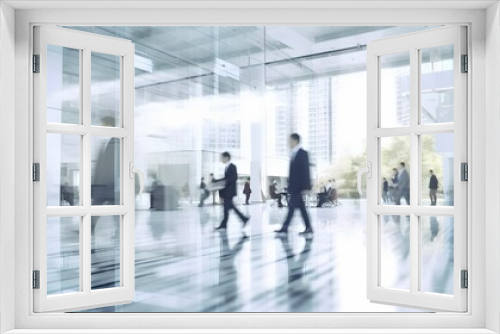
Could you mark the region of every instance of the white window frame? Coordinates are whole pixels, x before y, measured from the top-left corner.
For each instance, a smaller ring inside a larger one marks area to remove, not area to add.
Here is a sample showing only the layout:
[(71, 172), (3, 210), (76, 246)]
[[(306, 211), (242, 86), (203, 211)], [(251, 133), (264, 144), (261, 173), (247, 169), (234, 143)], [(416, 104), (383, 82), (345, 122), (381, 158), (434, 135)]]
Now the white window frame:
[[(34, 184), (34, 269), (39, 270), (40, 276), (39, 288), (34, 290), (35, 298), (34, 303), (35, 311), (42, 312), (61, 310), (75, 310), (93, 308), (98, 305), (108, 305), (129, 303), (134, 298), (135, 284), (135, 240), (134, 236), (135, 226), (134, 137), (134, 45), (128, 40), (86, 33), (64, 28), (42, 25), (34, 27), (34, 52), (40, 56), (39, 72), (33, 76), (34, 82), (34, 161), (39, 164), (40, 180)], [(79, 268), (80, 283), (78, 292), (47, 295), (47, 217), (76, 217), (80, 218), (79, 239)], [(80, 103), (78, 124), (52, 123), (47, 121), (47, 103), (48, 45), (56, 45), (73, 49), (79, 52)], [(47, 133), (79, 135), (80, 139), (80, 155), (79, 159), (80, 181), (79, 189), (81, 202), (78, 206), (47, 206)], [(93, 52), (117, 56), (120, 60), (120, 94), (119, 123), (115, 128), (91, 125), (91, 58)], [(92, 290), (91, 285), (91, 221), (92, 217), (119, 216), (120, 232), (119, 244), (120, 260), (120, 277), (119, 286), (106, 289)], [(118, 139), (120, 179), (119, 185), (120, 201), (118, 205), (104, 205), (96, 206), (91, 204), (91, 146), (93, 137), (108, 137)]]
[[(461, 246), (466, 244), (467, 210), (467, 183), (461, 180), (461, 162), (467, 163), (467, 135), (466, 126), (467, 104), (466, 85), (467, 73), (461, 73), (461, 55), (466, 55), (466, 29), (462, 26), (449, 26), (381, 39), (368, 43), (367, 50), (367, 85), (374, 88), (368, 93), (367, 146), (367, 159), (371, 177), (367, 181), (367, 227), (368, 297), (371, 301), (399, 305), (411, 305), (417, 308), (432, 310), (466, 311), (467, 291), (461, 287), (460, 277), (461, 271), (467, 269), (466, 257), (468, 252)], [(421, 248), (420, 233), (420, 219), (425, 216), (454, 216), (454, 238), (453, 294), (449, 295), (425, 292), (420, 289), (421, 276), (420, 257)], [(449, 123), (421, 124), (421, 94), (420, 90), (421, 78), (421, 50), (442, 45), (452, 45), (454, 52), (453, 64), (454, 90), (454, 121)], [(422, 175), (420, 135), (437, 133), (451, 133), (455, 136), (453, 141), (454, 153), (454, 205), (449, 207), (441, 206), (422, 206), (421, 201), (423, 192), (421, 185)], [(381, 228), (383, 215), (408, 215), (410, 221), (409, 244), (410, 287), (408, 291), (380, 286), (381, 270)], [(382, 117), (380, 90), (382, 85), (381, 57), (407, 51), (409, 55), (410, 87), (410, 124), (406, 126), (383, 127), (381, 123)], [(382, 173), (381, 168), (381, 138), (392, 138), (405, 135), (410, 141), (410, 161), (411, 199), (411, 206), (382, 205), (381, 200)]]
[[(383, 9), (381, 4), (378, 9), (251, 9), (216, 10), (196, 9), (104, 10), (100, 9), (28, 10), (17, 11), (15, 18), (15, 138), (15, 223), (15, 248), (10, 242), (0, 249), (0, 261), (9, 264), (9, 270), (2, 272), (2, 283), (15, 279), (14, 300), (1, 300), (3, 311), (15, 304), (15, 321), (9, 325), (19, 333), (26, 333), (21, 329), (65, 329), (60, 332), (69, 333), (71, 329), (96, 329), (135, 328), (140, 324), (146, 328), (171, 328), (170, 333), (179, 333), (174, 328), (194, 328), (192, 333), (232, 333), (236, 330), (213, 330), (219, 328), (262, 328), (251, 332), (270, 333), (265, 328), (301, 333), (314, 328), (331, 329), (317, 332), (335, 332), (335, 328), (364, 328), (366, 333), (375, 328), (400, 328), (394, 332), (402, 333), (408, 328), (420, 328), (423, 333), (429, 328), (438, 328), (445, 332), (457, 332), (461, 328), (467, 328), (466, 333), (490, 333), (486, 328), (499, 331), (499, 272), (498, 255), (499, 231), (496, 222), (486, 222), (485, 208), (486, 192), (492, 195), (487, 201), (500, 201), (497, 183), (485, 183), (485, 145), (500, 152), (500, 143), (486, 143), (485, 130), (500, 125), (500, 121), (492, 118), (498, 110), (496, 89), (500, 87), (497, 73), (486, 76), (485, 63), (494, 64), (500, 47), (498, 29), (498, 7), (488, 10), (488, 33), (485, 26), (487, 15), (485, 9)], [(32, 77), (30, 71), (33, 24), (80, 25), (332, 25), (400, 25), (401, 21), (408, 25), (430, 25), (453, 24), (467, 25), (469, 33), (468, 53), (470, 57), (468, 83), (468, 115), (470, 178), (467, 189), (471, 199), (468, 204), (468, 266), (469, 270), (468, 313), (403, 314), (342, 313), (328, 314), (85, 314), (33, 314), (33, 292), (31, 288), (33, 217), (32, 206), (32, 184), (29, 177), (31, 168), (33, 123), (32, 118)], [(12, 48), (12, 43), (4, 38), (14, 30), (13, 21), (1, 22), (2, 28), (1, 44)], [(11, 76), (0, 80), (6, 91), (1, 92), (0, 106), (13, 102), (6, 94), (14, 92), (4, 81)], [(7, 72), (14, 62), (5, 63), (3, 57), (0, 68)], [(0, 108), (1, 113), (9, 119), (13, 116)], [(15, 259), (15, 267), (9, 259), (13, 250)], [(2, 11), (11, 11), (6, 4), (2, 4)], [(490, 177), (497, 182), (499, 173)], [(0, 155), (11, 157), (12, 151)], [(491, 111), (486, 111), (485, 105), (492, 106)], [(492, 218), (499, 215), (491, 211)], [(486, 86), (487, 78), (492, 85)], [(3, 284), (1, 293), (7, 289)], [(39, 6), (48, 5), (40, 1)], [(485, 41), (490, 49), (485, 49)]]

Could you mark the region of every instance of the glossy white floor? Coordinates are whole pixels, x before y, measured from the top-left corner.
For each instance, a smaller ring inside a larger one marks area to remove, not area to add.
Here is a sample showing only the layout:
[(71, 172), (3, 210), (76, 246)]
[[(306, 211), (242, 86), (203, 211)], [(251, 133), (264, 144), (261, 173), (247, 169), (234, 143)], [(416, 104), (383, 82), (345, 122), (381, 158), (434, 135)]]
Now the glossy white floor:
[[(235, 215), (231, 216), (226, 233), (214, 232), (214, 227), (220, 222), (222, 207), (210, 205), (202, 208), (187, 205), (176, 211), (138, 211), (136, 223), (136, 299), (130, 304), (89, 310), (93, 312), (416, 312), (414, 310), (372, 303), (366, 299), (366, 212), (364, 200), (343, 200), (342, 206), (327, 208), (308, 208), (316, 232), (312, 241), (298, 235), (303, 226), (298, 211), (292, 224), (288, 238), (275, 238), (273, 231), (279, 227), (288, 208), (271, 207), (268, 203), (239, 206), (252, 219), (244, 230)], [(384, 222), (386, 248), (383, 266), (394, 279), (390, 284), (396, 287), (404, 287), (408, 279), (404, 269), (408, 260), (407, 223), (405, 218), (387, 217)], [(442, 286), (450, 279), (448, 271), (439, 270), (443, 265), (435, 260), (436, 254), (430, 260), (421, 260), (437, 268), (433, 285)], [(432, 228), (432, 241), (446, 238), (446, 230), (441, 222)]]

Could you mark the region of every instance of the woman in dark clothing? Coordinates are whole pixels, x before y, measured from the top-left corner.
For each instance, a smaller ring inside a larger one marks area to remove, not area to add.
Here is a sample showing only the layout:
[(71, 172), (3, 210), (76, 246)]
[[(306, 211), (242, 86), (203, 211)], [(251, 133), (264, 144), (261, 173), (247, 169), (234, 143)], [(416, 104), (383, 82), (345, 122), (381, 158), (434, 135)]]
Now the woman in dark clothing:
[(247, 178), (247, 179), (244, 184), (243, 195), (244, 193), (246, 197), (245, 204), (248, 205), (249, 205), (249, 200), (251, 192), (250, 183), (250, 178)]

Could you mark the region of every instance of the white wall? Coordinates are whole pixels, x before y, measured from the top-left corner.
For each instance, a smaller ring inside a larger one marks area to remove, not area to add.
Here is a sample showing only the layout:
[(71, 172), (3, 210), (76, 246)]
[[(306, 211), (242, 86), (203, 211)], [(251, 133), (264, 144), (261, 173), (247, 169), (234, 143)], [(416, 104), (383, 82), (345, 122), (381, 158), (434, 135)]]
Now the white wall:
[[(15, 212), (14, 194), (15, 190), (15, 149), (14, 145), (15, 137), (15, 111), (14, 97), (15, 93), (14, 86), (14, 67), (10, 65), (15, 61), (15, 14), (13, 9), (4, 3), (0, 3), (0, 89), (2, 93), (0, 101), (0, 152), (3, 152), (0, 156), (0, 253), (14, 254)], [(0, 278), (0, 333), (14, 328), (14, 288), (15, 284), (14, 275), (14, 256), (0, 258), (0, 270), (2, 274)]]
[[(153, 11), (135, 10), (62, 10), (16, 11), (16, 149), (16, 242), (16, 311), (16, 325), (21, 328), (81, 328), (85, 327), (129, 329), (142, 322), (153, 328), (164, 328), (166, 323), (163, 317), (136, 315), (113, 315), (112, 319), (105, 316), (92, 314), (73, 317), (55, 314), (48, 316), (29, 317), (27, 310), (32, 308), (31, 301), (30, 274), (31, 264), (26, 260), (31, 252), (33, 218), (28, 209), (32, 203), (30, 197), (32, 183), (29, 178), (31, 157), (30, 128), (31, 109), (28, 98), (31, 87), (29, 79), (30, 47), (29, 22), (49, 23), (64, 22), (73, 25), (88, 23), (95, 25), (104, 22), (108, 24), (193, 24), (234, 24), (239, 25), (271, 24), (316, 24), (335, 25), (359, 23), (367, 25), (381, 23), (401, 24), (472, 23), (473, 49), (470, 79), (473, 83), (472, 112), (469, 129), (473, 138), (470, 175), (471, 223), (469, 243), (471, 257), (469, 261), (473, 291), (469, 289), (472, 314), (464, 315), (437, 314), (426, 318), (424, 323), (418, 315), (399, 314), (396, 320), (394, 316), (385, 314), (367, 315), (324, 314), (304, 315), (297, 314), (249, 315), (242, 314), (216, 315), (168, 314), (168, 326), (172, 328), (192, 327), (205, 328), (273, 328), (278, 329), (292, 327), (307, 332), (307, 328), (332, 328), (346, 326), (354, 326), (358, 328), (399, 328), (409, 325), (437, 328), (442, 327), (462, 328), (467, 327), (482, 328), (485, 323), (485, 282), (484, 277), (485, 225), (490, 224), (485, 215), (485, 149), (486, 145), (485, 128), (486, 124), (485, 109), (485, 21), (484, 10), (340, 10), (250, 10), (246, 11), (216, 10), (157, 10)], [(498, 323), (498, 311), (496, 317)]]
[(486, 237), (486, 259), (491, 258), (496, 265), (486, 267), (486, 305), (486, 327), (496, 332), (500, 331), (500, 324), (498, 320), (500, 295), (500, 265), (498, 258), (500, 251), (499, 237), (500, 233), (500, 175), (499, 171), (500, 163), (500, 153), (498, 149), (500, 142), (500, 119), (499, 115), (500, 97), (500, 68), (499, 64), (500, 58), (500, 21), (499, 4), (497, 3), (487, 8), (486, 25), (486, 115), (487, 120), (486, 127), (486, 159), (485, 172), (487, 180), (486, 189), (487, 194), (485, 204), (486, 218), (494, 224), (487, 224)]

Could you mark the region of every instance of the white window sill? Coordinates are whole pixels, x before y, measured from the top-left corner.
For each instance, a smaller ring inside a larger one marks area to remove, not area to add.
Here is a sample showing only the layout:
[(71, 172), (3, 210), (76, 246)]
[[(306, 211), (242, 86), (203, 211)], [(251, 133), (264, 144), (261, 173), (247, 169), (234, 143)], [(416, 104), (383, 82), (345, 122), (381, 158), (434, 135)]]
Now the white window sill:
[(474, 328), (468, 329), (239, 329), (151, 329), (147, 330), (135, 329), (127, 329), (129, 330), (120, 329), (113, 330), (83, 329), (18, 329), (9, 331), (4, 334), (137, 334), (230, 334), (321, 334), (408, 334), (477, 334), (496, 333), (486, 329)]

